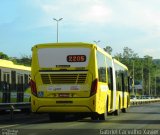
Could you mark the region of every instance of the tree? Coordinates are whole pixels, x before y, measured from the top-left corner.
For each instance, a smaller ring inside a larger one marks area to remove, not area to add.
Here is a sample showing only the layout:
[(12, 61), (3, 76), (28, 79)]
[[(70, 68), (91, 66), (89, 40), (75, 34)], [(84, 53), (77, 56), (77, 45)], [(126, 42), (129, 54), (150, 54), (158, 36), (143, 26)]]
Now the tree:
[(105, 46), (107, 47), (103, 48), (105, 51), (111, 55), (112, 51), (112, 48), (109, 46)]
[(152, 95), (153, 91), (152, 93), (152, 88), (156, 86), (154, 86), (155, 82), (154, 84), (155, 79), (155, 75), (157, 74), (158, 65), (155, 64), (152, 57), (148, 55), (144, 56), (144, 63), (143, 61), (144, 67), (144, 85), (145, 93), (150, 95), (150, 94)]
[(140, 67), (141, 63), (140, 65), (140, 60), (137, 53), (136, 53), (131, 49), (127, 47), (125, 47), (124, 46), (123, 51), (124, 52), (116, 54), (115, 57), (115, 58), (128, 67), (129, 72), (130, 76), (135, 77), (133, 78), (135, 82), (139, 82), (141, 78), (140, 79), (141, 75), (140, 77), (140, 72), (139, 68), (142, 68)]
[(137, 53), (133, 53), (135, 52), (131, 49), (127, 47), (124, 47), (123, 49), (123, 53), (117, 53), (114, 57), (121, 62), (126, 65), (129, 69), (129, 71), (132, 71), (133, 65), (133, 61), (136, 62), (138, 62), (138, 58), (139, 58)]
[(138, 54), (137, 53), (133, 53), (135, 52), (131, 49), (127, 47), (124, 47), (123, 50), (123, 57), (126, 58), (137, 58), (138, 56)]
[(17, 64), (21, 64), (27, 66), (31, 66), (31, 58), (32, 60), (31, 56), (24, 55), (20, 58), (13, 58), (12, 61)]
[(116, 60), (117, 58), (117, 60), (122, 62), (123, 57), (121, 53), (116, 53), (114, 57)]
[(0, 52), (0, 59), (4, 59), (8, 60), (9, 59), (8, 55), (7, 55), (2, 52)]

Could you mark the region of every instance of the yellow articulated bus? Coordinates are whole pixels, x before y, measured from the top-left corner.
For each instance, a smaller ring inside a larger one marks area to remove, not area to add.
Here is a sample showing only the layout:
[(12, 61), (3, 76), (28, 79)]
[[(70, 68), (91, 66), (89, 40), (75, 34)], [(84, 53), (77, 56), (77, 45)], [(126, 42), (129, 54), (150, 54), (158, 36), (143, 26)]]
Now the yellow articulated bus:
[(118, 61), (114, 59), (107, 53), (105, 51), (94, 44), (84, 43), (49, 43), (47, 44), (41, 44), (35, 45), (32, 49), (32, 55), (31, 78), (31, 89), (32, 93), (31, 100), (31, 107), (33, 112), (40, 112), (49, 113), (50, 120), (54, 120), (62, 117), (69, 113), (82, 115), (83, 114), (88, 115), (94, 120), (106, 120), (108, 113), (113, 113), (118, 116), (120, 109), (122, 112), (126, 112), (126, 110), (129, 106), (129, 82), (128, 71), (127, 67)]
[(30, 108), (25, 108), (26, 106), (29, 107), (30, 102), (31, 98), (31, 94), (30, 96), (31, 91), (29, 87), (29, 78), (31, 71), (31, 67), (27, 67), (22, 65), (17, 65), (12, 62), (12, 61), (0, 59), (0, 110), (4, 110), (12, 108), (11, 107), (11, 105), (16, 107), (18, 109), (28, 109)]

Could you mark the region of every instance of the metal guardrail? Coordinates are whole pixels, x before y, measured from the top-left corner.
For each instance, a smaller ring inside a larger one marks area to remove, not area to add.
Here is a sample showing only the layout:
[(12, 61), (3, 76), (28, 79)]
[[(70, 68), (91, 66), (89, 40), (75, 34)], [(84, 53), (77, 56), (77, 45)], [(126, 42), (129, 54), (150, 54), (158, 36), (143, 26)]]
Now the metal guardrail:
[(130, 102), (131, 105), (136, 105), (148, 103), (159, 102), (160, 102), (160, 98), (155, 98), (157, 99), (131, 99)]
[(0, 110), (7, 110), (14, 109), (12, 110), (17, 109), (30, 109), (31, 107), (31, 106), (30, 102), (19, 102), (17, 103), (0, 103)]
[(14, 118), (14, 110), (19, 109), (23, 110), (21, 109), (28, 110), (28, 112), (31, 108), (31, 103), (29, 102), (19, 102), (17, 103), (0, 103), (0, 110), (10, 110), (10, 119), (13, 120)]
[[(31, 108), (31, 103), (29, 102), (21, 102), (17, 103), (0, 103), (0, 110), (10, 110), (10, 119), (13, 120), (14, 118), (14, 110), (19, 109), (24, 109), (28, 110), (26, 109), (30, 110)], [(157, 99), (130, 99), (130, 102), (131, 106), (133, 105), (137, 105), (149, 103), (156, 102), (160, 102), (160, 98), (155, 98)]]

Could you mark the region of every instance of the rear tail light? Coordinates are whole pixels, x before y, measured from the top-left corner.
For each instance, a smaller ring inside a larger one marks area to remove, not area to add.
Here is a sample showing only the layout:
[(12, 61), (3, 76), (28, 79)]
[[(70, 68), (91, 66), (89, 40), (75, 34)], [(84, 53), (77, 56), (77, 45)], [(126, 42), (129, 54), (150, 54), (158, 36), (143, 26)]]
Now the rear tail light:
[(30, 80), (29, 84), (31, 87), (31, 91), (33, 95), (37, 96), (37, 92), (36, 83), (32, 80)]
[(98, 79), (95, 79), (92, 83), (90, 96), (94, 95), (95, 94), (96, 94), (98, 86)]

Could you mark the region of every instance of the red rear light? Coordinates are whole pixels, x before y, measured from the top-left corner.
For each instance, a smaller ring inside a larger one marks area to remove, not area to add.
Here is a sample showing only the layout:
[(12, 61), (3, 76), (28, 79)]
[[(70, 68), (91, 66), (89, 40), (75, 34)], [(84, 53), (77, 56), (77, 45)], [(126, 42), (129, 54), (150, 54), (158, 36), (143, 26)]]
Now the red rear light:
[(29, 85), (31, 86), (31, 90), (33, 95), (37, 96), (37, 92), (36, 83), (32, 80), (30, 80)]
[(98, 79), (95, 79), (92, 83), (90, 96), (94, 95), (95, 94), (96, 94), (98, 86)]

